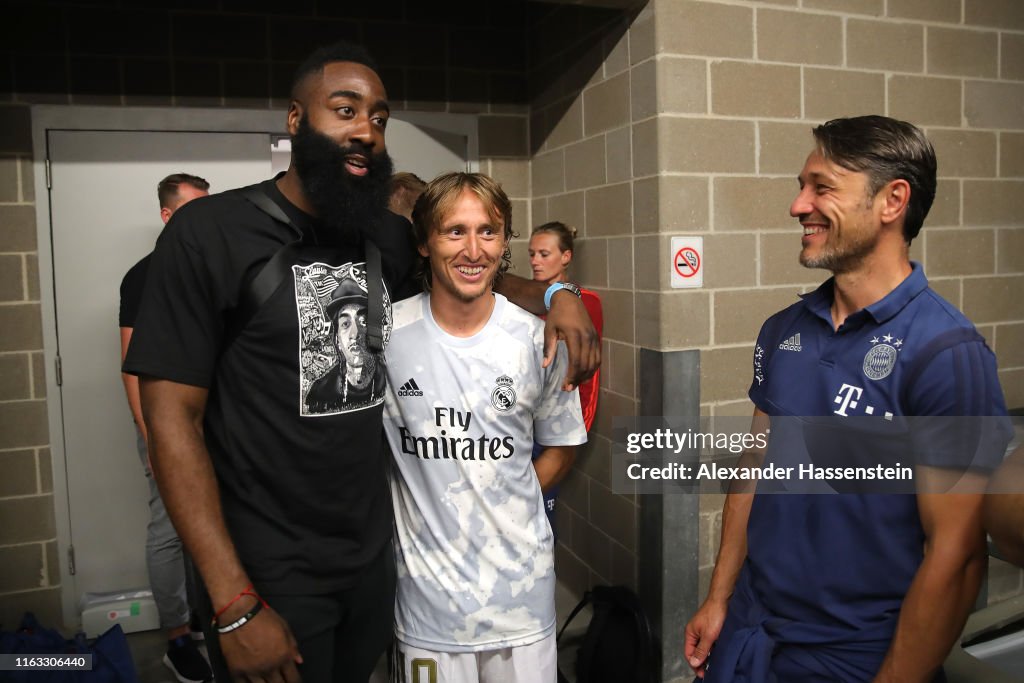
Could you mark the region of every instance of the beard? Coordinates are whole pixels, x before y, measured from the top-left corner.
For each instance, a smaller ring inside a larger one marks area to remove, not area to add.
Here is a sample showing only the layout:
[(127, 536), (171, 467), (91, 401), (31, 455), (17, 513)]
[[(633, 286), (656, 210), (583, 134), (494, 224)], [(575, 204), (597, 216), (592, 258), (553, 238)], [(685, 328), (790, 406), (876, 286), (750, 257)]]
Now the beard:
[(835, 274), (850, 272), (860, 267), (866, 257), (873, 252), (878, 242), (879, 237), (877, 233), (866, 235), (847, 235), (844, 242), (833, 244), (826, 243), (818, 254), (812, 255), (801, 253), (800, 262), (804, 267), (828, 270)]
[[(298, 130), (292, 138), (292, 158), (306, 194), (320, 221), (327, 227), (331, 242), (357, 242), (361, 233), (372, 233), (387, 211), (389, 195), (389, 181), (393, 171), (393, 162), (385, 150), (377, 153), (357, 140), (344, 147), (311, 126), (305, 113), (299, 123)], [(351, 154), (360, 154), (366, 158), (368, 174), (361, 177), (351, 175), (345, 169), (345, 158)]]

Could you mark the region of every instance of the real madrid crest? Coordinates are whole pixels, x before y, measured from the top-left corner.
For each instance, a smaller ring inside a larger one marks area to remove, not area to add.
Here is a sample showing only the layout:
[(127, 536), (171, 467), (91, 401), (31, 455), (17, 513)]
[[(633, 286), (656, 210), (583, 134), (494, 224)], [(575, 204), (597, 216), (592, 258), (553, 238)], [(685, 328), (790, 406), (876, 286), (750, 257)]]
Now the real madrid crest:
[(491, 394), (491, 403), (494, 408), (501, 412), (507, 412), (515, 405), (517, 398), (516, 392), (513, 388), (513, 379), (505, 374), (495, 379), (496, 385)]
[(862, 368), (866, 378), (873, 380), (880, 380), (890, 375), (895, 366), (898, 354), (898, 349), (904, 344), (902, 339), (894, 339), (891, 334), (887, 334), (880, 338), (875, 336), (871, 340), (872, 346), (864, 358)]

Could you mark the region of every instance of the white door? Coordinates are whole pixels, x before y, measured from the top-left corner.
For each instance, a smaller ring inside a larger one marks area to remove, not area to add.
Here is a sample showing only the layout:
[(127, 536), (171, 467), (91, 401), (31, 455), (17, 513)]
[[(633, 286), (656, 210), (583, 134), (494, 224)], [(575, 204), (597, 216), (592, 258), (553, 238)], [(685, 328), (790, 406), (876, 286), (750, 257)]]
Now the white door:
[(411, 172), (428, 182), (436, 176), (446, 172), (457, 171), (469, 171), (471, 167), (470, 163), (469, 136), (461, 132), (453, 132), (411, 121), (400, 120), (402, 113), (398, 112), (389, 122), (387, 130), (387, 148), (393, 159), (395, 171)]
[(57, 343), (62, 372), (63, 433), (70, 516), (70, 541), (74, 548), (75, 572), (73, 578), (76, 603), (84, 592), (101, 592), (148, 586), (144, 552), (148, 489), (136, 451), (134, 428), (119, 374), (120, 358), (118, 323), (119, 285), (127, 269), (152, 249), (162, 225), (156, 191), (158, 181), (172, 172), (187, 172), (208, 179), (214, 192), (257, 182), (270, 176), (270, 135), (257, 133), (78, 131), (49, 131), (48, 144), (52, 178), (51, 205)]
[[(50, 403), (54, 465), (65, 474), (55, 477), (55, 495), (67, 498), (57, 503), (58, 514), (66, 510), (67, 524), (59, 521), (65, 620), (71, 626), (78, 618), (77, 604), (84, 593), (131, 589), (148, 585), (144, 555), (148, 489), (136, 452), (134, 428), (121, 383), (117, 313), (120, 281), (127, 270), (151, 249), (162, 226), (156, 194), (156, 182), (172, 172), (188, 172), (208, 179), (212, 193), (258, 182), (288, 164), (280, 149), (272, 164), (272, 139), (281, 136), (261, 133), (143, 130), (76, 130), (45, 128), (45, 140), (52, 176), (47, 234), (40, 232), (40, 256), (51, 250), (53, 281), (53, 332), (46, 331), (47, 357), (59, 356), (63, 379)], [(444, 171), (475, 169), (475, 121), (467, 117), (403, 112), (389, 125), (387, 142), (397, 170), (408, 170), (427, 180)], [(68, 546), (74, 549), (74, 574), (68, 564)], [(434, 117), (445, 119), (435, 126), (420, 119)], [(112, 111), (114, 117), (130, 117), (130, 111)], [(203, 115), (199, 110), (189, 115), (193, 123)]]

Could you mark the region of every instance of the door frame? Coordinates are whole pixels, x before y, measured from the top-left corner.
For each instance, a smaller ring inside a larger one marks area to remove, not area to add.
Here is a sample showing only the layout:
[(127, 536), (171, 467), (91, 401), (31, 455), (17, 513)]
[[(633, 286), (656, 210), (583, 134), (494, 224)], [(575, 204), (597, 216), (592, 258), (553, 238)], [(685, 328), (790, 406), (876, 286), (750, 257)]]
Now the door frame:
[[(68, 556), (71, 533), (69, 491), (67, 476), (62, 399), (55, 372), (57, 353), (56, 295), (54, 288), (52, 222), (48, 182), (48, 161), (47, 134), (49, 130), (138, 131), (180, 132), (197, 131), (286, 135), (284, 110), (183, 108), (53, 105), (33, 105), (30, 109), (31, 123), (39, 283), (50, 454), (53, 477), (53, 495), (63, 620), (69, 626), (79, 623), (79, 611)], [(477, 115), (398, 110), (392, 113), (394, 118), (416, 125), (421, 125), (467, 136), (470, 170), (477, 170), (479, 161)]]

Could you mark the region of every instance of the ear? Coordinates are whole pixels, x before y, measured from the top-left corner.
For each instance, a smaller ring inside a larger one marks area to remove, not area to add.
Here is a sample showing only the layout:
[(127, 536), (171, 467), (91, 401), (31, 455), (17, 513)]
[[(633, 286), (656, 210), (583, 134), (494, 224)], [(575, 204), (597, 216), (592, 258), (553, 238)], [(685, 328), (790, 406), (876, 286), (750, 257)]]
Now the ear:
[(911, 194), (911, 189), (908, 182), (903, 179), (896, 179), (886, 184), (879, 193), (879, 197), (883, 203), (880, 217), (883, 224), (893, 223), (904, 218)]
[(287, 128), (290, 136), (294, 136), (298, 131), (299, 125), (303, 112), (302, 105), (296, 100), (292, 100), (290, 103), (287, 116)]
[(418, 253), (425, 258), (429, 258), (429, 251), (427, 248), (426, 244), (420, 244), (417, 248)]
[(160, 211), (161, 218), (164, 224), (168, 222), (173, 213), (172, 209), (166, 207), (162, 207)]
[(572, 258), (572, 250), (566, 250), (561, 253), (560, 262), (563, 267), (568, 265)]

